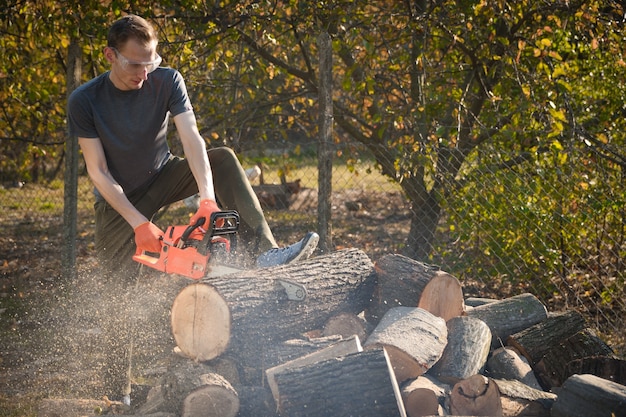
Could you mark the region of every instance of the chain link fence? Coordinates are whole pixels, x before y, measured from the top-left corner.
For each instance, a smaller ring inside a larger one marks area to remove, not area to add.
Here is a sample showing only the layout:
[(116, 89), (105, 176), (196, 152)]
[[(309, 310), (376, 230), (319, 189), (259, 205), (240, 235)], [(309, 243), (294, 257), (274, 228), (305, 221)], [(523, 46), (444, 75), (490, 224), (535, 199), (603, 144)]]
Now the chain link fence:
[[(624, 262), (626, 251), (626, 200), (623, 165), (590, 147), (572, 146), (565, 149), (550, 149), (526, 159), (495, 149), (484, 149), (468, 160), (468, 168), (447, 184), (445, 195), (438, 195), (442, 210), (429, 258), (420, 260), (437, 266), (461, 279), (466, 296), (501, 298), (527, 292), (538, 296), (551, 311), (578, 310), (609, 344), (621, 355), (625, 353), (626, 308)], [(411, 227), (412, 206), (398, 185), (380, 174), (376, 163), (366, 151), (352, 147), (336, 149), (333, 167), (332, 248), (359, 247), (375, 261), (386, 253), (402, 253)], [(266, 145), (239, 149), (243, 165), (251, 174), (250, 179), (264, 206), (268, 220), (279, 242), (284, 245), (296, 240), (303, 232), (317, 228), (317, 163), (315, 145), (287, 142), (269, 149)], [(0, 192), (3, 247), (0, 263), (5, 277), (18, 256), (26, 256), (34, 250), (26, 247), (22, 236), (34, 237), (51, 250), (56, 259), (48, 264), (58, 269), (62, 242), (63, 208), (63, 180), (58, 175), (46, 181), (33, 182), (4, 181)], [(78, 263), (84, 256), (93, 256), (93, 234), (91, 185), (81, 164), (78, 198)], [(167, 209), (159, 222), (183, 221), (191, 209), (182, 202)], [(42, 262), (37, 256), (25, 262)]]

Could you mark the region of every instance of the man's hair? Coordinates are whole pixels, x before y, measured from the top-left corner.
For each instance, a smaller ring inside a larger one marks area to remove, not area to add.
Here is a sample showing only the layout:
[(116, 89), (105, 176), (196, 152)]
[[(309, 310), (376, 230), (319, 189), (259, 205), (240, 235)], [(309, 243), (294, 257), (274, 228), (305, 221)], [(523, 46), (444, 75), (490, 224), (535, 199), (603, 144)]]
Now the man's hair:
[(144, 45), (158, 41), (157, 34), (153, 27), (148, 21), (141, 17), (136, 15), (126, 15), (113, 23), (108, 32), (107, 43), (109, 47), (121, 49), (129, 39), (134, 39)]

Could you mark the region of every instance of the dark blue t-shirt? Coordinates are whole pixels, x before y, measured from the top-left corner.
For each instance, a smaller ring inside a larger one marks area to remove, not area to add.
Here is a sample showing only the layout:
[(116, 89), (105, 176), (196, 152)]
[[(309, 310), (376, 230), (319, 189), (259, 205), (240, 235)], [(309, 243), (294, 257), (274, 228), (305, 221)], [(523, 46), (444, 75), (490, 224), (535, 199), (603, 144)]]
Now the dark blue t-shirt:
[(70, 96), (68, 102), (68, 115), (70, 134), (81, 138), (99, 138), (103, 146), (109, 170), (111, 174), (127, 194), (150, 180), (164, 165), (170, 154), (166, 136), (169, 117), (193, 110), (183, 78), (179, 72), (170, 68), (158, 68), (149, 74), (141, 89), (125, 91), (116, 88), (109, 78), (109, 71), (78, 87)]

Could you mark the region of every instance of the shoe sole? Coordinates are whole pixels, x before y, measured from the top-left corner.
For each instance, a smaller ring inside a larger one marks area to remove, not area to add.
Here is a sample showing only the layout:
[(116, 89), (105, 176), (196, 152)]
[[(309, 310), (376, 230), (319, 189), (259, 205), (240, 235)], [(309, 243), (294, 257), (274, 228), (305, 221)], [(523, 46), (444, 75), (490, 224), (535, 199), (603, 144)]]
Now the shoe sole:
[(304, 259), (308, 259), (316, 249), (319, 239), (319, 234), (311, 232), (305, 237), (305, 241), (303, 244), (303, 249), (298, 253), (299, 254), (287, 263), (288, 264), (294, 263)]

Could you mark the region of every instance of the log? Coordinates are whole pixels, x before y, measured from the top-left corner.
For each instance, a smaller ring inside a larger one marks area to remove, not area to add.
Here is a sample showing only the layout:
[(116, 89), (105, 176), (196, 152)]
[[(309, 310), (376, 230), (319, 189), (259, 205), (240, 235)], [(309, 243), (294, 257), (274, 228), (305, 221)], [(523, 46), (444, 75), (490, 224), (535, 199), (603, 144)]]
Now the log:
[(388, 352), (393, 369), (399, 384), (409, 379), (413, 379), (423, 374), (439, 360), (447, 343), (447, 330), (445, 321), (423, 309), (415, 307), (394, 307), (386, 312), (380, 322), (367, 339), (363, 347), (367, 348), (383, 346)]
[(453, 317), (447, 323), (448, 341), (441, 357), (429, 372), (438, 379), (449, 384), (453, 384), (483, 371), (490, 351), (491, 339), (491, 331), (484, 321), (471, 317)]
[(226, 349), (230, 339), (231, 316), (229, 308), (225, 301), (213, 286), (204, 284), (194, 284), (186, 287), (175, 297), (171, 310), (171, 325), (174, 338), (180, 351), (189, 358), (199, 361), (205, 361), (213, 359), (222, 354)]
[(582, 374), (591, 374), (626, 386), (626, 360), (609, 356), (587, 356), (579, 359), (573, 360), (568, 363), (565, 372), (567, 375)]
[(509, 336), (544, 320), (547, 318), (547, 309), (534, 295), (527, 293), (479, 306), (467, 311), (467, 316), (474, 317), (482, 320), (490, 327), (492, 334), (492, 338), (491, 347), (494, 348), (501, 345)]
[[(371, 296), (375, 279), (373, 264), (363, 251), (356, 249), (345, 249), (292, 264), (241, 272), (222, 277), (204, 278), (200, 283), (214, 286), (227, 304), (232, 318), (230, 348), (240, 360), (248, 360), (251, 364), (270, 363), (274, 360), (263, 356), (265, 346), (282, 342), (289, 339), (296, 338), (308, 331), (322, 328), (329, 318), (343, 312), (358, 314), (365, 308)], [(285, 285), (302, 286), (306, 291), (306, 297), (302, 300), (290, 300)], [(219, 318), (212, 318), (207, 310), (195, 310), (196, 315), (204, 316), (203, 320), (210, 322)], [(202, 339), (210, 339), (210, 334)]]
[(506, 341), (507, 345), (512, 346), (526, 358), (529, 363), (533, 366), (555, 345), (572, 336), (585, 328), (585, 321), (581, 314), (572, 310), (564, 313), (551, 315), (545, 320), (508, 337)]
[(268, 384), (270, 388), (276, 404), (280, 404), (279, 391), (276, 381), (276, 375), (287, 371), (291, 368), (296, 368), (323, 361), (342, 357), (349, 354), (361, 352), (363, 350), (358, 336), (354, 336), (348, 339), (343, 340), (317, 351), (301, 357), (292, 360), (266, 370), (266, 376)]
[(550, 346), (549, 350), (543, 357), (534, 367), (535, 373), (540, 383), (544, 389), (561, 386), (566, 379), (571, 376), (567, 372), (569, 363), (575, 360), (590, 356), (613, 356), (613, 350), (590, 329), (585, 329), (557, 344)]
[(461, 315), (464, 309), (462, 289), (458, 279), (447, 273), (439, 270), (435, 267), (414, 260), (405, 256), (396, 254), (382, 256), (375, 264), (378, 281), (372, 300), (366, 311), (366, 317), (369, 322), (377, 323), (390, 308), (399, 306), (410, 307), (420, 307), (445, 320)]
[(275, 375), (280, 399), (279, 409), (281, 415), (292, 417), (315, 417), (329, 415), (336, 417), (350, 416), (369, 417), (392, 416), (406, 416), (399, 389), (384, 348), (377, 348), (341, 357), (286, 370)]
[(276, 407), (271, 391), (267, 386), (237, 386), (236, 389), (240, 399), (240, 409), (237, 417), (278, 417), (278, 413)]
[(459, 382), (454, 385), (450, 393), (450, 414), (461, 416), (488, 416), (492, 417), (503, 416), (499, 390), (495, 382), (484, 376), (477, 374)]
[(505, 380), (516, 380), (534, 389), (541, 390), (542, 388), (534, 374), (533, 370), (526, 358), (519, 353), (515, 348), (509, 347), (503, 347), (494, 350), (486, 364), (486, 375), (491, 378)]
[(450, 391), (451, 387), (426, 374), (407, 382), (401, 389), (401, 393), (405, 409), (408, 417), (415, 417), (433, 415), (443, 415), (443, 407)]
[(550, 417), (550, 411), (554, 402), (558, 398), (556, 394), (532, 388), (525, 384), (517, 380), (493, 379), (499, 389), (502, 407), (504, 416), (543, 417)]
[(366, 325), (365, 321), (355, 314), (353, 313), (343, 312), (329, 318), (325, 324), (322, 331), (322, 335), (325, 336), (339, 335), (346, 339), (347, 339), (355, 335), (359, 337), (360, 340), (365, 340), (367, 336)]
[(558, 391), (558, 396), (552, 408), (551, 412), (553, 417), (626, 417), (626, 387), (620, 384), (600, 378), (596, 376), (588, 374), (582, 375), (574, 375), (567, 379)]
[(206, 416), (233, 417), (237, 415), (240, 406), (238, 395), (230, 383), (222, 376), (213, 372), (213, 368), (205, 364), (178, 357), (172, 357), (172, 361), (162, 380), (161, 391), (164, 399), (165, 411), (180, 413), (181, 417)]

